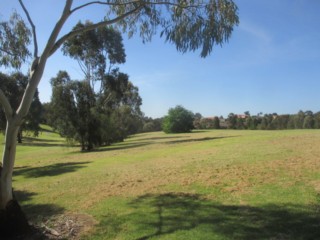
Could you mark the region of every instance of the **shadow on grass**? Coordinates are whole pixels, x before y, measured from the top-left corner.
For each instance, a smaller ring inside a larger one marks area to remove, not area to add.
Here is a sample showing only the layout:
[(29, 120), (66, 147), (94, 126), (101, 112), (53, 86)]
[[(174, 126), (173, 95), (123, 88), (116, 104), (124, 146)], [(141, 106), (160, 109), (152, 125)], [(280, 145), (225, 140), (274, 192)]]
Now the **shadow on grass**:
[(33, 197), (37, 195), (36, 193), (26, 191), (14, 190), (14, 195), (17, 201), (21, 204), (24, 211), (29, 219), (36, 219), (34, 218), (41, 219), (48, 218), (55, 215), (60, 214), (64, 212), (64, 208), (61, 207), (57, 205), (51, 204), (30, 204), (25, 202), (31, 201)]
[(177, 144), (181, 143), (196, 142), (201, 142), (205, 141), (216, 140), (220, 139), (236, 137), (237, 136), (225, 136), (221, 137), (212, 137), (196, 138), (187, 139), (171, 141), (166, 142), (166, 144)]
[(28, 219), (34, 222), (35, 221), (42, 221), (43, 219), (47, 219), (51, 217), (56, 215), (61, 214), (65, 211), (65, 209), (57, 205), (53, 204), (31, 204), (27, 202), (31, 200), (32, 200), (32, 198), (38, 194), (35, 193), (26, 191), (14, 190), (14, 195), (16, 199), (21, 205), (23, 210), (26, 214)]
[(120, 150), (124, 150), (128, 149), (137, 148), (145, 146), (152, 144), (151, 142), (136, 142), (132, 143), (126, 143), (116, 144), (109, 146), (105, 147), (101, 147), (90, 151), (83, 151), (82, 153), (99, 152), (113, 151)]
[(21, 140), (23, 140), (23, 143), (31, 143), (29, 142), (33, 143), (32, 142), (36, 143), (40, 142), (39, 143), (43, 142), (48, 143), (57, 143), (57, 142), (61, 143), (61, 140), (48, 139), (44, 139), (36, 137), (25, 137)]
[(188, 136), (168, 136), (164, 137), (153, 137), (143, 138), (139, 140), (153, 140), (151, 141), (157, 140), (176, 139), (190, 137)]
[(22, 143), (19, 143), (18, 146), (24, 146), (43, 147), (79, 147), (79, 145), (72, 145), (67, 143), (63, 143), (61, 140), (47, 139), (43, 139), (35, 137), (25, 137), (22, 139)]
[(55, 176), (67, 173), (74, 172), (87, 166), (85, 165), (91, 162), (70, 162), (68, 163), (58, 163), (46, 166), (36, 167), (24, 167), (16, 168), (14, 171), (14, 175), (22, 175), (29, 178), (34, 178), (48, 176)]
[[(81, 153), (99, 152), (110, 151), (123, 150), (142, 147), (154, 144), (176, 144), (192, 142), (201, 142), (205, 141), (216, 140), (226, 138), (237, 137), (235, 136), (214, 137), (194, 138), (186, 138), (191, 136), (188, 136), (182, 137), (176, 136), (172, 137), (164, 137), (146, 138), (136, 142), (124, 142), (119, 144), (115, 144), (110, 146), (97, 148), (88, 152), (85, 151)], [(161, 140), (163, 139), (168, 139), (168, 141), (158, 142), (156, 140)], [(172, 139), (177, 139), (179, 138), (183, 138), (185, 139), (175, 140), (169, 140)], [(150, 140), (148, 141), (140, 141), (142, 140)]]
[[(237, 239), (241, 240), (254, 239), (258, 240), (267, 239), (320, 239), (320, 221), (319, 206), (314, 206), (288, 205), (280, 206), (271, 204), (258, 207), (230, 205), (224, 205), (207, 200), (196, 194), (174, 193), (157, 195), (145, 195), (138, 198), (129, 204), (135, 209), (123, 222), (129, 221), (133, 222), (138, 233), (143, 236), (134, 238), (138, 240), (145, 240), (176, 233), (181, 234), (187, 239), (194, 238), (212, 239), (219, 236), (225, 239)], [(121, 229), (120, 220), (113, 218), (117, 223), (118, 232)], [(112, 224), (109, 219), (105, 224)]]

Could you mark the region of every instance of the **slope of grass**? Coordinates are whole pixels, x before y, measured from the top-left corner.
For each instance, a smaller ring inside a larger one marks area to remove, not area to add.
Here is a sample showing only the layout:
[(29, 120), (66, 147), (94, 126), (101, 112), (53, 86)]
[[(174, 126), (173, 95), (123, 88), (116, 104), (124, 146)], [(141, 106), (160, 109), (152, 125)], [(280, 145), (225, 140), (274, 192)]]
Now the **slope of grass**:
[(320, 130), (268, 131), (234, 131), (228, 130), (198, 131), (187, 134), (171, 134), (157, 133), (139, 134), (128, 139), (124, 142), (89, 153), (80, 153), (79, 149), (66, 145), (64, 140), (47, 128), (38, 139), (30, 138), (19, 147), (14, 175), (14, 186), (17, 197), (29, 217), (34, 221), (40, 221), (62, 213), (84, 213), (93, 216), (99, 223), (85, 239), (316, 239), (320, 238), (319, 194), (320, 190)]

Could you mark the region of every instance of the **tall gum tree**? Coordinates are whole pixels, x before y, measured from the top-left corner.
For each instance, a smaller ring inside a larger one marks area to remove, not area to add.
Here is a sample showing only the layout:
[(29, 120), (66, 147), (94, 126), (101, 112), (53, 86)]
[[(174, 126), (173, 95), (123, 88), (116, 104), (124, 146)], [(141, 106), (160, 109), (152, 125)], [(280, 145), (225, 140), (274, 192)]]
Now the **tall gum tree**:
[[(14, 112), (4, 92), (0, 89), (0, 102), (4, 110), (7, 121), (4, 150), (0, 170), (0, 209), (4, 210), (13, 199), (12, 188), (12, 177), (16, 151), (16, 139), (20, 126), (28, 112), (38, 85), (43, 75), (48, 58), (56, 52), (64, 42), (80, 33), (102, 26), (111, 25), (117, 28), (131, 36), (136, 33), (140, 35), (143, 41), (150, 41), (152, 36), (158, 32), (166, 41), (175, 45), (178, 51), (183, 52), (199, 50), (201, 57), (207, 57), (211, 52), (214, 45), (220, 45), (227, 41), (231, 35), (234, 26), (238, 24), (238, 8), (232, 0), (122, 0), (88, 1), (74, 4), (72, 0), (66, 0), (60, 17), (54, 26), (41, 53), (38, 52), (38, 47), (36, 27), (29, 13), (22, 0), (17, 0), (20, 4), (22, 13), (26, 16), (26, 21), (30, 26), (30, 31), (22, 26), (26, 23), (17, 17), (16, 26), (10, 30), (10, 24), (5, 28), (0, 28), (0, 64), (6, 66), (19, 67), (29, 54), (28, 49), (22, 44), (32, 40), (33, 44), (32, 63), (28, 75), (29, 81), (18, 109)], [(93, 5), (106, 8), (107, 16), (102, 16), (102, 20), (80, 29), (72, 30), (61, 36), (61, 31), (70, 16)]]

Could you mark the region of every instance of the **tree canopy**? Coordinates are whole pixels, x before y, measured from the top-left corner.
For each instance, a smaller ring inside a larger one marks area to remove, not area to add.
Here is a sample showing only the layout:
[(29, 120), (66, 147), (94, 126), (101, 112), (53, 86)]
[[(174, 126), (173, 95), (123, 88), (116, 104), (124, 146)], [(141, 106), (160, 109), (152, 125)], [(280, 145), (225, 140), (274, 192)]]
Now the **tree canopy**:
[(164, 117), (163, 124), (162, 123), (163, 131), (166, 133), (183, 133), (190, 132), (193, 128), (193, 126), (194, 114), (190, 111), (181, 106), (177, 106), (174, 108), (169, 109), (168, 114), (168, 115)]

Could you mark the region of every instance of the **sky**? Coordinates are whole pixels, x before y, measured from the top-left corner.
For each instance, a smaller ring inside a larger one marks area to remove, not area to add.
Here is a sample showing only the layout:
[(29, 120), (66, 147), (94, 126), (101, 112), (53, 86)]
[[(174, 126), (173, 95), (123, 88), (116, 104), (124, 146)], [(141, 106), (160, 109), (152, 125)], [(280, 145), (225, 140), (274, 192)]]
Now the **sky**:
[[(183, 54), (176, 51), (175, 46), (166, 42), (158, 36), (154, 36), (151, 42), (143, 44), (138, 36), (128, 39), (124, 33), (123, 37), (127, 58), (125, 64), (119, 66), (120, 70), (128, 74), (134, 85), (138, 87), (143, 101), (142, 110), (146, 116), (155, 118), (165, 116), (170, 108), (180, 105), (195, 113), (201, 113), (204, 117), (219, 116), (226, 116), (231, 113), (241, 114), (247, 110), (253, 115), (261, 112), (265, 113), (292, 114), (302, 110), (320, 111), (320, 105), (318, 101), (318, 95), (320, 88), (320, 0), (234, 0), (239, 9), (240, 24), (235, 28), (229, 41), (221, 46), (215, 46), (211, 55), (204, 59), (200, 57), (200, 52), (191, 52)], [(60, 15), (62, 7), (64, 1), (48, 0), (23, 0), (36, 26), (40, 51), (42, 50), (53, 26)], [(55, 76), (59, 70), (65, 70), (71, 75), (72, 79), (82, 79), (83, 75), (76, 61), (65, 56), (59, 51), (49, 59), (44, 75), (39, 85), (40, 101), (49, 103), (51, 95), (50, 79)], [(62, 33), (66, 33), (79, 19), (96, 21), (103, 18), (105, 12), (102, 8), (91, 7), (78, 13), (68, 21)], [(0, 22), (8, 18), (13, 9), (22, 12), (16, 0), (0, 0)], [(84, 0), (74, 0), (75, 5), (85, 2)]]

